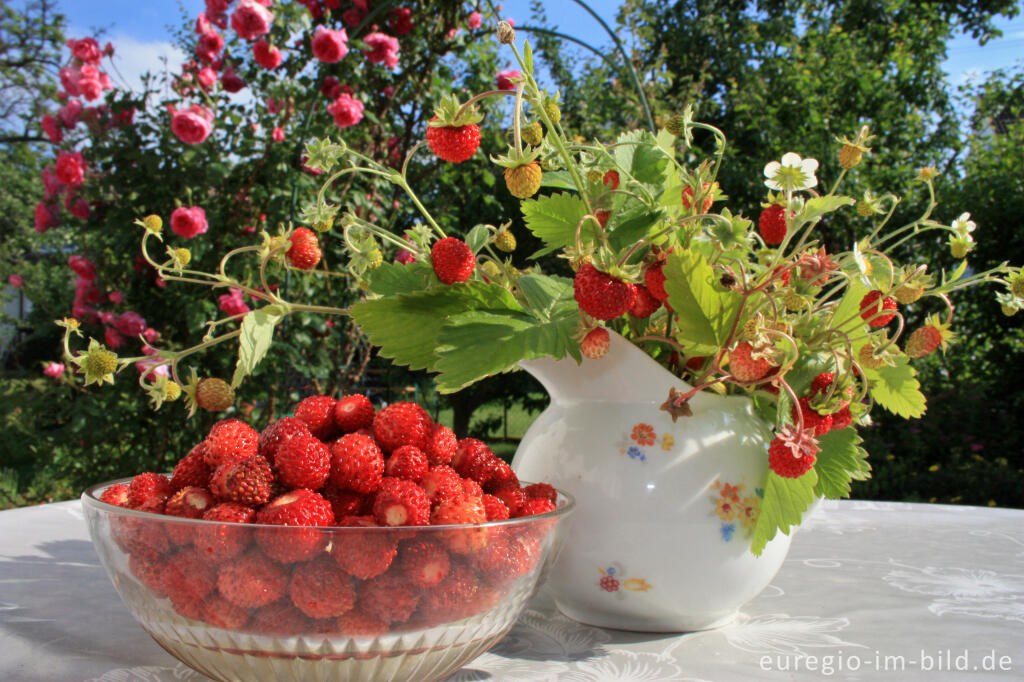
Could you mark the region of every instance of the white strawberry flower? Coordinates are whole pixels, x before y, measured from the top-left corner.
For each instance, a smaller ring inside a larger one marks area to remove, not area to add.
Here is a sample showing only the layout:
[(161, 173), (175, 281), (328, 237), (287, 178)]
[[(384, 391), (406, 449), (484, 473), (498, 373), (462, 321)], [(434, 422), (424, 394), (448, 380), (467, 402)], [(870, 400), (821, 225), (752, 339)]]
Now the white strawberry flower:
[(976, 229), (976, 223), (970, 219), (970, 212), (963, 212), (957, 219), (952, 222), (951, 227), (958, 236), (966, 238), (970, 241), (973, 241), (969, 234)]
[(764, 167), (765, 185), (771, 189), (781, 191), (796, 191), (815, 187), (818, 183), (815, 173), (819, 165), (817, 160), (812, 158), (804, 159), (794, 152), (790, 152), (783, 155), (780, 161), (772, 161)]

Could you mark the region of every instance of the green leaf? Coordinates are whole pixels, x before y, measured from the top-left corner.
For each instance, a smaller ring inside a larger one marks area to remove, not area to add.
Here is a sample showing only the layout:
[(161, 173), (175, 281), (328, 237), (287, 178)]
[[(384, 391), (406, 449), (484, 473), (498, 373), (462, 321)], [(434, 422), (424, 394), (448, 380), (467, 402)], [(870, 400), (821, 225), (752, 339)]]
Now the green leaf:
[(543, 173), (541, 186), (562, 189), (576, 190), (576, 186), (573, 181), (571, 175), (566, 171), (546, 171)]
[(637, 145), (641, 140), (643, 135), (642, 131), (636, 130), (621, 133), (617, 138), (613, 153), (614, 160), (619, 167), (632, 173), (633, 167), (633, 159)]
[(916, 370), (909, 365), (908, 359), (904, 356), (896, 358), (894, 366), (887, 366), (876, 369), (864, 368), (865, 375), (868, 380), (870, 395), (882, 407), (903, 418), (916, 418), (922, 416), (926, 409), (926, 399), (920, 390), (920, 385), (916, 377)]
[(485, 225), (479, 224), (474, 226), (466, 237), (465, 241), (473, 253), (476, 254), (480, 251), (490, 238), (491, 234), (489, 229)]
[(232, 380), (232, 387), (237, 388), (245, 377), (253, 372), (255, 368), (263, 358), (270, 347), (273, 338), (274, 328), (283, 316), (279, 306), (267, 306), (247, 313), (242, 320), (239, 341), (239, 354)]
[(644, 204), (635, 201), (628, 212), (617, 214), (608, 227), (609, 231), (608, 237), (611, 247), (615, 250), (624, 249), (646, 236), (651, 227), (659, 222), (664, 214), (660, 211), (650, 212)]
[(369, 337), (371, 342), (380, 347), (380, 354), (412, 369), (434, 369), (438, 334), (449, 317), (476, 310), (523, 313), (523, 309), (507, 290), (499, 285), (470, 281), (449, 286), (437, 286), (429, 290), (400, 294), (386, 298), (362, 301), (350, 307), (350, 315)]
[(868, 326), (860, 315), (860, 303), (869, 290), (866, 286), (857, 279), (850, 278), (845, 293), (839, 304), (833, 311), (830, 325), (839, 331), (850, 335)]
[(716, 277), (712, 268), (701, 253), (691, 250), (669, 255), (663, 270), (666, 277), (665, 287), (669, 297), (669, 303), (680, 319), (686, 321), (677, 332), (677, 339), (693, 354), (709, 354), (721, 346), (727, 338), (742, 298), (735, 292), (717, 290), (714, 286)]
[(799, 525), (802, 515), (814, 498), (814, 487), (817, 482), (817, 476), (813, 468), (802, 476), (795, 478), (781, 477), (773, 471), (769, 471), (764, 488), (764, 496), (761, 502), (760, 510), (752, 534), (751, 552), (759, 556), (763, 551), (767, 543), (780, 531), (788, 536), (791, 527)]
[(814, 495), (833, 499), (850, 497), (850, 485), (852, 480), (863, 480), (867, 478), (871, 468), (867, 461), (867, 453), (859, 444), (863, 442), (853, 427), (830, 431), (818, 439), (820, 449), (814, 467), (818, 477), (814, 490)]
[[(567, 193), (559, 193), (523, 201), (521, 207), (526, 225), (530, 231), (545, 243), (549, 250), (556, 250), (575, 243), (577, 227), (580, 221), (587, 212), (585, 203), (578, 197)], [(595, 238), (595, 223), (589, 219), (581, 230), (581, 239), (585, 242), (593, 242)]]
[(524, 41), (523, 58), (526, 74), (533, 74), (533, 55), (532, 48), (528, 40)]
[(550, 321), (555, 314), (566, 305), (575, 306), (574, 292), (571, 280), (562, 277), (531, 274), (519, 278), (518, 285), (528, 304), (531, 313), (540, 321)]
[(632, 159), (631, 174), (640, 182), (660, 187), (664, 182), (666, 168), (669, 161), (664, 152), (654, 144), (653, 137), (649, 134), (645, 134), (642, 143), (636, 146)]
[(420, 262), (408, 263), (410, 264), (384, 263), (369, 273), (369, 290), (373, 293), (383, 296), (387, 296), (424, 290), (429, 286), (439, 281), (430, 265)]
[(798, 229), (805, 224), (819, 220), (823, 216), (827, 213), (835, 211), (844, 206), (851, 205), (856, 203), (852, 198), (844, 196), (828, 195), (830, 196), (816, 197), (808, 200), (799, 214), (795, 216), (791, 230)]

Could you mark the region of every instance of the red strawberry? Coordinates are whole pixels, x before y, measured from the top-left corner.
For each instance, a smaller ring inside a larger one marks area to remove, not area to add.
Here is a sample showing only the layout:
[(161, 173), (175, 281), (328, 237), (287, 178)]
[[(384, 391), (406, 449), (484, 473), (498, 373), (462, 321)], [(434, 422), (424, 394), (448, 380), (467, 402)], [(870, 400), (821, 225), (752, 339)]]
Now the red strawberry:
[(277, 473), (279, 482), (287, 488), (307, 488), (311, 490), (317, 490), (325, 484), (330, 473), (332, 456), (328, 447), (312, 435), (300, 435), (286, 442), (278, 448), (274, 468)]
[(368, 615), (357, 609), (353, 609), (340, 617), (337, 621), (337, 632), (345, 636), (352, 637), (360, 636), (375, 637), (387, 633), (390, 629), (387, 623), (377, 618)]
[(472, 556), (473, 563), (490, 583), (500, 586), (529, 572), (534, 566), (539, 555), (539, 545), (534, 538), (512, 536), (509, 532), (500, 532), (493, 537), (486, 547)]
[(163, 584), (163, 568), (162, 557), (158, 554), (148, 554), (136, 552), (129, 555), (129, 571), (144, 585), (160, 597), (166, 596), (166, 591)]
[(764, 377), (770, 370), (772, 366), (770, 361), (766, 358), (753, 359), (752, 354), (753, 348), (749, 342), (741, 342), (730, 352), (729, 371), (738, 381), (745, 382), (758, 380)]
[(427, 525), (430, 520), (430, 500), (426, 492), (412, 481), (397, 478), (385, 477), (374, 499), (373, 512), (375, 521), (383, 526), (416, 525)]
[[(519, 516), (522, 508), (526, 503), (528, 499), (527, 493), (517, 485), (506, 485), (494, 489), (491, 494), (503, 502), (508, 514), (512, 517)], [(491, 512), (486, 507), (486, 497), (485, 500), (485, 510), (488, 511), (488, 520), (492, 520), (490, 517)]]
[(661, 301), (654, 296), (646, 286), (642, 285), (636, 285), (637, 296), (635, 302), (629, 311), (630, 315), (638, 319), (645, 319), (649, 317), (661, 306)]
[(266, 503), (271, 497), (274, 479), (270, 465), (262, 456), (255, 455), (238, 461), (229, 461), (216, 468), (210, 478), (210, 490), (220, 501), (237, 503), (255, 507)]
[(138, 509), (148, 502), (153, 501), (165, 501), (172, 492), (170, 481), (165, 475), (147, 472), (134, 476), (128, 485), (126, 498), (127, 506), (133, 509)]
[(211, 470), (205, 459), (205, 442), (199, 442), (174, 468), (170, 483), (172, 490), (177, 491), (189, 486), (204, 488), (208, 486)]
[(385, 475), (390, 477), (404, 479), (415, 482), (420, 480), (427, 472), (429, 468), (429, 463), (427, 457), (418, 447), (407, 445), (398, 448), (392, 453), (385, 463)]
[(256, 535), (257, 542), (266, 554), (277, 561), (284, 563), (291, 563), (305, 561), (315, 556), (327, 545), (328, 536), (316, 527), (334, 525), (333, 511), (329, 502), (320, 495), (307, 489), (296, 489), (279, 496), (257, 511), (256, 523), (290, 527), (259, 529)]
[(448, 573), (450, 566), (450, 560), (448, 552), (439, 543), (429, 540), (415, 540), (403, 545), (398, 558), (398, 566), (412, 583), (422, 588), (432, 587), (440, 582)]
[(336, 521), (340, 521), (343, 517), (360, 515), (372, 499), (365, 495), (349, 490), (343, 490), (328, 484), (321, 494), (330, 502)]
[(379, 489), (384, 469), (384, 461), (382, 453), (371, 437), (353, 432), (342, 437), (331, 446), (331, 463), (330, 482), (338, 488), (350, 490), (361, 493), (370, 493)]
[(460, 126), (428, 126), (426, 136), (427, 142), (431, 149), (439, 158), (454, 163), (460, 163), (472, 157), (480, 143), (480, 132), (476, 123)]
[(240, 630), (249, 620), (250, 613), (248, 609), (231, 603), (218, 594), (214, 593), (206, 596), (201, 603), (200, 619), (215, 627), (230, 630)]
[(610, 337), (607, 329), (600, 327), (595, 327), (585, 335), (580, 344), (580, 350), (585, 357), (592, 359), (599, 359), (603, 357), (607, 354), (610, 342)]
[(603, 177), (603, 184), (611, 190), (615, 190), (619, 187), (620, 179), (618, 172), (615, 170), (608, 170)]
[(337, 401), (329, 396), (310, 396), (299, 402), (294, 411), (294, 416), (307, 424), (311, 434), (322, 441), (328, 441), (335, 437), (337, 430), (334, 419), (334, 410)]
[(419, 588), (409, 582), (404, 574), (389, 572), (366, 581), (360, 587), (358, 604), (361, 611), (370, 616), (389, 623), (406, 622), (416, 609), (421, 596)]
[(809, 396), (814, 397), (819, 394), (826, 394), (833, 381), (835, 376), (833, 372), (824, 372), (817, 375), (812, 381)]
[(446, 237), (436, 242), (431, 249), (431, 260), (434, 271), (439, 279), (446, 284), (466, 281), (470, 278), (476, 263), (474, 254), (466, 243), (454, 237)]
[(621, 281), (599, 271), (592, 264), (586, 264), (578, 271), (574, 279), (574, 295), (580, 309), (593, 317), (603, 320), (610, 320), (618, 317), (629, 311), (635, 302), (637, 294), (635, 285)]
[(339, 616), (352, 608), (356, 600), (356, 591), (354, 582), (349, 575), (341, 571), (329, 557), (321, 556), (311, 561), (299, 565), (294, 568), (289, 582), (288, 593), (293, 604), (310, 618), (327, 618)]
[(777, 475), (789, 478), (797, 478), (807, 472), (814, 464), (816, 455), (808, 451), (803, 452), (802, 456), (798, 457), (794, 454), (793, 449), (777, 436), (769, 446), (769, 466)]
[(905, 351), (908, 356), (912, 358), (918, 358), (923, 357), (933, 352), (943, 344), (944, 340), (943, 335), (941, 330), (934, 326), (926, 325), (915, 330), (911, 334), (906, 343)]
[(363, 394), (352, 394), (343, 397), (336, 402), (334, 410), (334, 418), (336, 426), (344, 433), (354, 432), (361, 428), (369, 428), (372, 424), (375, 412), (372, 402)]
[(201, 599), (214, 590), (217, 584), (216, 568), (207, 563), (191, 548), (186, 548), (178, 551), (167, 558), (164, 564), (162, 579), (166, 593), (174, 600), (175, 596)]
[[(710, 209), (713, 203), (713, 192), (709, 191), (711, 187), (710, 183), (703, 183), (702, 187), (702, 191), (707, 193), (702, 200), (701, 213), (707, 213)], [(685, 186), (681, 192), (681, 201), (684, 208), (688, 210), (693, 207), (694, 192), (692, 186)]]
[(495, 457), (489, 464), (490, 471), (487, 476), (486, 484), (485, 488), (488, 492), (495, 488), (511, 485), (519, 486), (519, 481), (517, 476), (509, 464), (499, 458)]
[(663, 303), (668, 300), (668, 295), (664, 287), (664, 283), (666, 279), (663, 270), (665, 261), (659, 260), (648, 265), (644, 274), (645, 284), (650, 294)]
[(838, 430), (849, 427), (853, 422), (853, 418), (849, 406), (845, 406), (837, 412), (831, 415), (832, 419), (831, 429)]
[(556, 510), (556, 504), (552, 501), (545, 498), (535, 497), (530, 497), (520, 509), (518, 516), (529, 516), (546, 513)]
[(482, 485), (488, 480), (489, 466), (492, 460), (496, 459), (496, 455), (486, 444), (476, 438), (466, 438), (458, 441), (456, 453), (451, 462), (451, 466), (460, 476), (471, 478)]
[(766, 244), (773, 246), (781, 243), (784, 239), (787, 233), (786, 210), (784, 206), (777, 204), (772, 204), (763, 209), (759, 217), (758, 226), (759, 231)]
[(288, 575), (280, 565), (256, 552), (251, 552), (233, 560), (220, 564), (217, 579), (218, 590), (223, 597), (232, 604), (248, 608), (265, 606), (279, 600), (285, 593), (288, 582)]
[(373, 430), (375, 439), (384, 453), (390, 453), (403, 445), (411, 445), (425, 451), (433, 432), (433, 423), (428, 413), (419, 405), (409, 402), (396, 402), (380, 410), (373, 419)]
[(476, 572), (471, 567), (461, 563), (452, 563), (446, 577), (434, 587), (424, 592), (421, 611), (438, 622), (443, 622), (464, 617), (471, 614), (480, 585)]
[[(440, 503), (431, 515), (431, 525), (474, 524), (480, 524), (486, 522), (486, 512), (481, 497), (472, 497)], [(444, 534), (443, 539), (450, 551), (462, 554), (468, 554), (486, 545), (488, 533), (488, 528), (479, 528), (453, 530)]]
[(549, 484), (545, 483), (536, 483), (526, 486), (523, 490), (528, 498), (541, 498), (546, 499), (554, 504), (557, 500), (557, 490)]
[[(378, 532), (356, 531), (350, 532), (339, 531), (333, 534), (330, 553), (341, 569), (359, 580), (367, 580), (383, 573), (390, 567), (397, 553), (397, 545), (398, 541), (393, 532), (388, 531)], [(339, 518), (339, 526), (376, 527), (373, 517), (367, 516)]]
[(510, 518), (510, 512), (508, 508), (501, 498), (491, 494), (484, 494), (482, 499), (487, 521), (505, 520)]
[[(181, 489), (170, 497), (164, 507), (164, 514), (171, 516), (185, 518), (201, 518), (207, 511), (215, 506), (214, 496), (206, 489), (190, 486)], [(167, 528), (167, 533), (170, 540), (177, 545), (184, 545), (191, 544), (194, 540), (194, 530), (192, 525), (168, 523)]]
[(457, 446), (457, 438), (452, 430), (446, 426), (439, 424), (435, 424), (433, 428), (424, 453), (426, 455), (431, 466), (450, 463), (455, 454)]
[(482, 498), (484, 492), (482, 486), (476, 481), (471, 478), (463, 477), (460, 481), (462, 492), (462, 498)]
[(895, 313), (887, 313), (882, 311), (895, 311), (898, 306), (896, 300), (890, 297), (885, 297), (881, 302), (880, 307), (878, 302), (882, 295), (880, 291), (876, 290), (872, 290), (862, 298), (860, 305), (861, 317), (873, 327), (881, 327), (886, 325), (895, 317)]
[(611, 212), (606, 209), (600, 209), (594, 211), (594, 216), (597, 220), (598, 223), (602, 228), (607, 226), (607, 224), (610, 218)]
[(213, 507), (203, 515), (203, 520), (221, 522), (216, 524), (203, 524), (195, 529), (194, 545), (197, 552), (208, 561), (216, 563), (238, 556), (249, 544), (251, 538), (250, 529), (238, 527), (239, 525), (253, 523), (256, 512), (252, 508), (235, 503), (222, 503)]
[(308, 620), (303, 613), (296, 608), (287, 600), (282, 601), (257, 608), (251, 614), (247, 630), (260, 634), (293, 636), (307, 632)]
[(277, 450), (285, 443), (294, 437), (311, 435), (309, 427), (304, 420), (294, 417), (284, 417), (273, 422), (264, 429), (260, 434), (258, 442), (258, 452), (274, 467)]
[(290, 237), (291, 246), (285, 254), (292, 266), (300, 270), (309, 270), (315, 268), (321, 258), (322, 254), (316, 234), (307, 228), (299, 227), (294, 229)]
[(104, 489), (99, 498), (102, 502), (116, 506), (124, 507), (128, 507), (128, 492), (129, 488), (128, 484), (115, 484)]
[(430, 468), (419, 482), (434, 506), (450, 500), (459, 500), (462, 496), (462, 489), (461, 478), (455, 470), (445, 465), (437, 465)]
[[(832, 415), (821, 415), (809, 405), (809, 398), (800, 398), (798, 405), (803, 417), (803, 426), (805, 430), (812, 429), (815, 436), (822, 436), (831, 430), (833, 421)], [(797, 405), (791, 409), (791, 415), (795, 425), (798, 421)]]
[(213, 470), (228, 461), (235, 461), (259, 454), (259, 433), (249, 425), (237, 419), (228, 419), (220, 421), (213, 425), (205, 441), (205, 461)]

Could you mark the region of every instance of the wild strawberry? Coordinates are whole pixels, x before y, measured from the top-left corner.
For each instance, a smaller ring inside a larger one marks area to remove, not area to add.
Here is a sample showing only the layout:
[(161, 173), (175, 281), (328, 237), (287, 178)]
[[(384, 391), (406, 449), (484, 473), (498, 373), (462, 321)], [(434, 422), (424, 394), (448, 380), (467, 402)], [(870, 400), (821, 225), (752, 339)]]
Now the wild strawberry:
[(518, 516), (529, 516), (541, 514), (553, 511), (557, 508), (556, 504), (549, 499), (537, 497), (528, 497), (526, 503), (520, 508)]
[(286, 255), (292, 266), (300, 270), (309, 270), (315, 268), (320, 261), (322, 254), (319, 244), (319, 240), (316, 234), (307, 228), (299, 227), (294, 229), (289, 239), (291, 245)]
[(773, 246), (780, 244), (784, 239), (787, 233), (787, 212), (785, 207), (781, 205), (773, 203), (762, 210), (758, 222), (758, 229), (766, 244)]
[(818, 448), (816, 441), (806, 432), (798, 434), (795, 428), (787, 428), (773, 439), (769, 447), (769, 466), (779, 476), (790, 478), (800, 477), (812, 467), (815, 461)]
[[(512, 517), (519, 516), (521, 510), (529, 498), (524, 490), (517, 485), (505, 485), (492, 490), (491, 495), (500, 500), (506, 508), (508, 514)], [(485, 510), (490, 518), (490, 512), (487, 508), (486, 496), (485, 499)]]
[(302, 420), (295, 417), (284, 417), (273, 422), (260, 433), (258, 441), (258, 453), (262, 456), (274, 467), (277, 450), (285, 443), (295, 437), (311, 435), (308, 425)]
[(661, 306), (661, 301), (654, 296), (646, 286), (642, 285), (636, 285), (637, 296), (635, 302), (629, 311), (631, 316), (638, 319), (645, 319), (649, 317)]
[(594, 216), (601, 227), (606, 227), (610, 218), (611, 212), (606, 209), (599, 209), (594, 211)]
[(203, 488), (207, 488), (211, 470), (205, 459), (205, 443), (201, 442), (190, 450), (190, 452), (175, 465), (170, 482), (171, 489), (176, 491), (189, 486), (193, 486)]
[(664, 287), (664, 283), (666, 278), (663, 272), (664, 262), (662, 259), (648, 265), (644, 274), (645, 284), (650, 294), (663, 303), (668, 300), (668, 295)]
[(503, 229), (496, 234), (494, 238), (494, 244), (501, 252), (510, 253), (516, 250), (516, 240), (514, 235), (507, 229)]
[(521, 536), (499, 531), (483, 549), (472, 557), (473, 563), (481, 572), (486, 580), (492, 584), (500, 586), (528, 573), (535, 565), (540, 555), (540, 547), (537, 540), (528, 536)]
[(729, 355), (729, 371), (737, 380), (743, 382), (756, 381), (767, 375), (772, 366), (771, 361), (766, 358), (759, 358), (755, 359), (752, 357), (753, 347), (749, 342), (744, 341), (736, 345)]
[(372, 438), (358, 433), (344, 435), (331, 445), (331, 465), (330, 480), (333, 485), (341, 489), (347, 489), (362, 493), (374, 492), (379, 488), (384, 468), (384, 461), (382, 453)]
[(259, 450), (259, 433), (249, 425), (237, 419), (221, 420), (212, 426), (205, 440), (205, 460), (212, 470), (229, 461), (235, 461), (257, 455)]
[[(155, 561), (170, 549), (171, 545), (163, 524), (155, 524), (144, 518), (134, 517), (121, 517), (111, 520), (111, 532), (116, 543), (126, 552), (133, 555), (138, 554), (149, 560)], [(137, 507), (129, 507), (138, 511), (158, 514), (163, 514), (165, 498), (157, 496), (150, 498)]]
[(328, 484), (322, 492), (322, 496), (330, 502), (336, 521), (348, 516), (356, 516), (362, 514), (368, 505), (372, 504), (372, 499), (361, 493), (349, 490), (343, 490)]
[(262, 456), (256, 455), (240, 460), (228, 461), (216, 468), (210, 477), (210, 490), (218, 500), (225, 502), (233, 502), (253, 507), (257, 507), (266, 503), (271, 497), (274, 481), (273, 473), (269, 464)]
[(214, 524), (203, 524), (195, 529), (194, 545), (197, 552), (209, 562), (218, 563), (237, 556), (247, 548), (252, 537), (248, 529), (238, 526), (254, 523), (256, 511), (250, 507), (235, 503), (221, 503), (208, 510), (203, 516), (203, 520), (221, 522)]
[(115, 484), (104, 489), (99, 498), (102, 502), (116, 506), (124, 507), (128, 507), (128, 494), (129, 486), (126, 484)]
[[(706, 214), (710, 209), (714, 201), (713, 194), (710, 183), (703, 183), (701, 192), (706, 193), (702, 201), (701, 212)], [(692, 208), (694, 197), (693, 187), (687, 186), (681, 190), (681, 201), (684, 208), (688, 210)]]
[(823, 415), (819, 413), (810, 406), (809, 398), (801, 398), (798, 403), (791, 410), (791, 414), (794, 424), (798, 423), (798, 414), (802, 414), (804, 430), (808, 430), (813, 431), (813, 435), (820, 437), (826, 434), (832, 427), (832, 415)]
[(879, 300), (882, 296), (881, 292), (877, 290), (872, 290), (862, 298), (860, 305), (861, 317), (873, 327), (881, 327), (886, 325), (895, 317), (895, 313), (887, 313), (882, 311), (894, 311), (898, 308), (896, 300), (890, 297), (885, 297), (879, 306)]
[(369, 398), (361, 394), (352, 394), (344, 396), (336, 402), (334, 409), (334, 420), (337, 427), (344, 433), (350, 433), (362, 428), (370, 427), (373, 421), (375, 410)]
[(925, 325), (915, 330), (911, 334), (906, 342), (905, 351), (910, 358), (918, 358), (928, 355), (940, 347), (944, 348), (951, 335), (946, 325), (931, 315)]
[(581, 310), (595, 318), (602, 320), (614, 319), (629, 311), (635, 302), (637, 294), (635, 285), (621, 281), (599, 271), (592, 264), (586, 264), (578, 271), (574, 279), (574, 296)]
[(287, 600), (283, 600), (278, 602), (257, 608), (251, 612), (250, 619), (246, 627), (248, 631), (260, 634), (294, 636), (298, 633), (307, 632), (309, 622), (305, 615)]
[(408, 480), (415, 482), (420, 480), (427, 472), (429, 468), (429, 463), (425, 454), (417, 447), (408, 445), (397, 448), (385, 462), (384, 476)]
[[(354, 531), (350, 533), (340, 531), (333, 534), (330, 552), (335, 561), (343, 571), (361, 580), (366, 580), (384, 573), (391, 565), (397, 553), (398, 539), (391, 532), (372, 532)], [(339, 520), (339, 525), (358, 527), (377, 527), (371, 516), (349, 517)]]
[(172, 493), (169, 479), (163, 475), (150, 472), (146, 472), (133, 477), (128, 485), (126, 500), (128, 508), (138, 509), (151, 500), (165, 501)]
[(435, 465), (426, 473), (420, 481), (421, 486), (427, 494), (432, 504), (436, 506), (444, 502), (461, 499), (462, 495), (461, 477), (454, 469), (445, 465)]
[(294, 416), (306, 423), (312, 435), (322, 441), (332, 440), (336, 435), (337, 429), (334, 419), (335, 406), (337, 401), (329, 396), (316, 395), (308, 397), (299, 402), (294, 411)]
[(835, 374), (832, 372), (824, 372), (815, 376), (812, 382), (809, 394), (812, 397), (827, 393), (829, 387), (833, 383)]
[(366, 581), (360, 585), (358, 604), (360, 610), (370, 616), (389, 623), (405, 622), (416, 609), (421, 595), (418, 587), (410, 583), (403, 574), (389, 572)]
[(425, 409), (415, 403), (407, 402), (396, 402), (383, 408), (375, 416), (373, 424), (374, 436), (382, 451), (388, 454), (402, 445), (412, 445), (424, 451), (433, 432), (433, 423)]
[(557, 490), (549, 484), (545, 483), (533, 483), (522, 489), (528, 498), (541, 498), (546, 499), (553, 504), (557, 502)]
[(521, 128), (521, 136), (524, 143), (533, 146), (538, 146), (542, 143), (543, 137), (543, 129), (539, 121), (535, 121)]
[(283, 443), (277, 450), (274, 468), (281, 484), (289, 488), (307, 488), (311, 490), (317, 490), (325, 484), (330, 473), (332, 456), (328, 447), (312, 435), (300, 435)]
[(489, 464), (489, 472), (486, 478), (486, 484), (485, 489), (489, 492), (495, 488), (510, 485), (519, 485), (518, 477), (513, 470), (510, 465), (500, 458), (496, 457)]
[(388, 623), (364, 613), (358, 609), (354, 609), (337, 618), (337, 633), (349, 637), (363, 636), (368, 637), (375, 637), (387, 633), (390, 628)]
[[(171, 495), (164, 507), (164, 513), (169, 516), (194, 519), (200, 518), (215, 505), (214, 497), (209, 491), (202, 488), (188, 486)], [(192, 525), (169, 523), (166, 528), (169, 539), (176, 545), (184, 545), (191, 544), (194, 540), (194, 530)]]
[(614, 170), (608, 170), (604, 175), (602, 179), (604, 185), (613, 191), (619, 188), (620, 178), (618, 172)]
[(289, 583), (288, 594), (293, 604), (310, 618), (324, 618), (337, 617), (354, 607), (356, 599), (355, 583), (349, 575), (341, 571), (329, 557), (322, 556), (294, 567)]
[(491, 494), (484, 494), (481, 499), (482, 499), (487, 521), (505, 520), (510, 518), (510, 514), (509, 509), (501, 499)]
[[(486, 512), (481, 497), (472, 497), (443, 502), (431, 513), (431, 525), (446, 525), (463, 524), (474, 525), (486, 522)], [(461, 554), (468, 554), (486, 545), (488, 533), (488, 528), (477, 527), (450, 531), (443, 534), (443, 539), (449, 550)]]
[(200, 619), (215, 627), (228, 630), (240, 630), (249, 620), (250, 610), (231, 603), (215, 592), (206, 596), (202, 601)]
[(476, 595), (480, 588), (479, 579), (476, 573), (470, 566), (460, 563), (452, 563), (446, 577), (434, 587), (424, 592), (421, 610), (438, 622), (443, 622), (461, 618), (471, 614)]
[(430, 518), (430, 500), (426, 493), (412, 481), (397, 478), (385, 477), (375, 495), (373, 507), (374, 518), (381, 526), (420, 525), (428, 525)]
[(455, 454), (457, 446), (457, 438), (452, 430), (446, 426), (439, 424), (434, 424), (431, 434), (426, 447), (423, 451), (427, 458), (431, 466), (450, 463)]
[[(441, 159), (454, 163), (460, 163), (472, 157), (480, 143), (480, 131), (476, 123), (459, 126), (428, 126), (426, 136), (427, 143), (433, 152)], [(434, 117), (431, 122), (436, 121), (438, 117)]]
[(150, 554), (138, 552), (130, 553), (128, 564), (130, 573), (159, 597), (167, 596), (163, 581), (163, 558), (158, 554)]
[(493, 451), (484, 443), (478, 439), (472, 438), (466, 438), (458, 441), (456, 453), (451, 462), (451, 466), (460, 476), (470, 478), (482, 485), (487, 481), (487, 476), (490, 472), (489, 463), (497, 458)]
[(474, 479), (467, 477), (462, 477), (460, 483), (462, 490), (462, 498), (482, 498), (484, 492), (482, 486)]
[(603, 327), (595, 327), (586, 334), (581, 342), (580, 347), (582, 354), (586, 357), (593, 359), (598, 359), (603, 357), (607, 354), (610, 342), (610, 337), (608, 331)]
[(831, 415), (832, 419), (831, 429), (835, 430), (840, 430), (849, 427), (853, 422), (852, 414), (848, 405), (843, 407), (838, 411)]
[(217, 584), (216, 569), (207, 563), (191, 548), (184, 548), (176, 552), (167, 558), (164, 565), (162, 580), (167, 593), (173, 600), (175, 596), (188, 596), (201, 599), (214, 590)]
[(503, 174), (507, 188), (513, 196), (522, 199), (528, 198), (536, 194), (541, 185), (543, 173), (539, 163), (535, 160), (525, 164), (504, 169)]
[(442, 545), (431, 540), (415, 540), (403, 545), (397, 561), (398, 566), (412, 583), (422, 588), (429, 588), (437, 584), (448, 574), (450, 563), (449, 555)]
[(267, 556), (283, 563), (295, 563), (311, 559), (327, 546), (328, 536), (316, 527), (334, 525), (333, 511), (329, 502), (320, 495), (307, 489), (296, 489), (279, 496), (261, 508), (256, 514), (256, 523), (289, 527), (257, 529), (256, 540)]
[(288, 581), (288, 575), (280, 565), (256, 552), (251, 552), (231, 561), (220, 564), (217, 578), (217, 586), (221, 595), (228, 601), (239, 606), (248, 608), (265, 606), (279, 600), (286, 592)]
[(468, 281), (475, 266), (475, 256), (467, 244), (461, 240), (453, 237), (447, 237), (435, 242), (431, 249), (431, 260), (434, 271), (439, 279), (446, 284)]
[(901, 304), (908, 305), (917, 301), (923, 296), (925, 289), (924, 285), (914, 285), (907, 283), (896, 288), (892, 293), (893, 297)]

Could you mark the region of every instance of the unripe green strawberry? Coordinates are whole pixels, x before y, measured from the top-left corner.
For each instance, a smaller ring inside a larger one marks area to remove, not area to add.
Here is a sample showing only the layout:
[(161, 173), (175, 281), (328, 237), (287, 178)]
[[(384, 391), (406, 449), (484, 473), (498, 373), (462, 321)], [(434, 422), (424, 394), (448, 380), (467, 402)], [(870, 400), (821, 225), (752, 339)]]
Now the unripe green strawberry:
[(521, 129), (521, 136), (523, 141), (527, 144), (534, 146), (540, 145), (543, 139), (543, 130), (540, 122), (535, 121)]
[(368, 266), (370, 269), (374, 269), (380, 266), (383, 261), (383, 256), (381, 250), (374, 247), (367, 256)]
[(868, 150), (860, 145), (849, 143), (842, 145), (839, 154), (839, 159), (840, 167), (848, 170), (857, 166), (862, 159), (864, 152)]
[(802, 296), (794, 290), (791, 290), (786, 292), (783, 302), (787, 310), (794, 312), (802, 310), (808, 307), (808, 301)]
[(168, 381), (164, 387), (164, 400), (168, 402), (174, 402), (180, 397), (182, 390), (180, 385), (173, 381)]
[(682, 114), (676, 114), (671, 116), (665, 124), (665, 130), (676, 137), (682, 137), (685, 132), (685, 120)]
[(148, 215), (142, 221), (146, 229), (150, 232), (158, 235), (162, 229), (162, 219), (156, 215)]
[(1024, 272), (1019, 272), (1010, 279), (1010, 289), (1014, 296), (1021, 298), (1024, 298)]
[(504, 169), (504, 176), (506, 184), (511, 194), (517, 198), (524, 199), (533, 196), (540, 188), (543, 173), (538, 162), (534, 161), (524, 165)]
[(550, 121), (553, 125), (557, 125), (561, 119), (561, 112), (557, 103), (552, 100), (548, 100), (544, 105), (545, 111)]
[(905, 284), (892, 291), (893, 297), (900, 303), (905, 305), (913, 303), (920, 299), (926, 289), (922, 286), (914, 286)]
[(516, 240), (514, 235), (508, 230), (501, 230), (495, 235), (494, 242), (496, 247), (501, 251), (508, 253), (510, 253), (514, 251), (516, 247)]
[(188, 248), (181, 247), (170, 250), (173, 263), (176, 268), (183, 268), (188, 265), (191, 259), (191, 253)]
[(871, 202), (861, 199), (856, 204), (855, 208), (858, 215), (862, 217), (869, 217), (875, 214), (875, 208)]
[(227, 382), (219, 378), (214, 377), (200, 380), (196, 387), (195, 402), (201, 408), (213, 412), (222, 411), (232, 406), (234, 401), (234, 390)]

